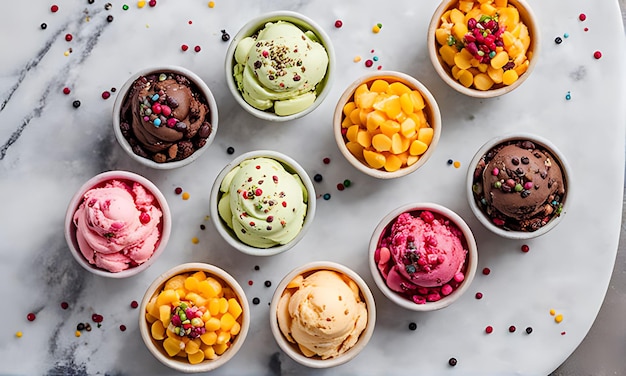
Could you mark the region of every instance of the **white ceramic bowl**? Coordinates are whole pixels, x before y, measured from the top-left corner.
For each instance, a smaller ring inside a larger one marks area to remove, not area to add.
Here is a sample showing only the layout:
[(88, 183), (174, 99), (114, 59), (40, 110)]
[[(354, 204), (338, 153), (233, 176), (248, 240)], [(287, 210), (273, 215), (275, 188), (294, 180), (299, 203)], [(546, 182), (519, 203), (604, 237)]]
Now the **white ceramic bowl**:
[[(157, 277), (147, 289), (140, 305), (139, 328), (142, 339), (147, 348), (153, 356), (163, 364), (176, 371), (187, 373), (209, 372), (216, 369), (225, 364), (233, 358), (241, 348), (246, 338), (250, 325), (250, 307), (243, 289), (237, 281), (228, 273), (222, 269), (213, 265), (202, 263), (186, 263), (174, 267)], [(151, 326), (146, 319), (146, 309), (151, 298), (160, 292), (171, 277), (181, 274), (196, 272), (203, 271), (206, 275), (215, 277), (223, 286), (227, 285), (234, 291), (242, 309), (241, 329), (230, 346), (223, 354), (212, 360), (206, 359), (196, 364), (190, 364), (186, 358), (178, 357), (170, 357), (164, 349), (162, 343), (153, 339), (151, 332)]]
[[(328, 368), (337, 366), (348, 362), (358, 355), (367, 345), (373, 333), (376, 320), (376, 308), (373, 296), (368, 286), (359, 275), (346, 266), (334, 262), (326, 261), (317, 261), (308, 263), (298, 267), (289, 272), (281, 281), (278, 285), (274, 293), (270, 306), (270, 327), (275, 340), (283, 352), (284, 352), (293, 360), (305, 366), (312, 368)], [(279, 327), (276, 314), (278, 303), (283, 293), (289, 282), (299, 275), (304, 274), (305, 276), (320, 270), (326, 270), (335, 271), (348, 277), (357, 284), (360, 290), (361, 299), (366, 303), (367, 309), (367, 325), (354, 346), (338, 356), (333, 358), (325, 359), (318, 357), (306, 357), (298, 348), (298, 346), (288, 341), (283, 335)]]
[[(218, 113), (217, 104), (211, 91), (204, 81), (196, 74), (183, 67), (170, 65), (164, 65), (145, 68), (131, 75), (119, 91), (113, 106), (113, 128), (115, 136), (119, 144), (126, 153), (134, 160), (145, 166), (156, 169), (172, 169), (182, 167), (191, 163), (200, 157), (211, 145), (217, 133), (218, 127)], [(120, 127), (121, 123), (120, 119), (122, 108), (128, 92), (131, 89), (134, 82), (141, 77), (161, 73), (172, 73), (181, 75), (187, 77), (191, 83), (193, 83), (205, 99), (209, 109), (209, 119), (208, 121), (211, 125), (211, 131), (203, 146), (195, 150), (195, 152), (185, 159), (160, 163), (148, 158), (135, 153), (131, 144), (124, 135)]]
[[(237, 157), (223, 168), (215, 180), (211, 189), (210, 204), (210, 218), (221, 236), (234, 248), (241, 252), (251, 255), (262, 256), (269, 256), (281, 253), (290, 249), (298, 243), (305, 235), (312, 223), (315, 216), (316, 208), (316, 194), (312, 181), (304, 169), (294, 160), (288, 156), (279, 152), (268, 150), (257, 150), (245, 153)], [(307, 207), (303, 225), (297, 236), (287, 244), (274, 246), (269, 248), (259, 248), (248, 245), (244, 243), (238, 238), (230, 227), (221, 219), (218, 209), (218, 204), (222, 194), (220, 187), (223, 179), (231, 170), (245, 160), (260, 157), (264, 157), (276, 160), (286, 167), (287, 171), (291, 171), (299, 176), (307, 191)]]
[[(350, 164), (360, 171), (370, 176), (381, 179), (390, 179), (405, 176), (414, 172), (424, 165), (433, 154), (439, 141), (442, 126), (440, 110), (434, 97), (426, 87), (416, 79), (404, 73), (392, 71), (376, 71), (362, 76), (347, 87), (338, 101), (333, 114), (333, 131), (336, 143), (340, 151)], [(346, 129), (342, 127), (342, 122), (346, 116), (343, 111), (344, 106), (349, 102), (354, 100), (354, 93), (356, 89), (364, 83), (369, 86), (378, 79), (384, 80), (390, 83), (397, 82), (403, 83), (412, 89), (420, 92), (423, 98), (425, 105), (423, 111), (430, 126), (434, 132), (431, 142), (428, 148), (419, 158), (415, 163), (407, 167), (402, 167), (396, 171), (388, 172), (384, 168), (378, 169), (373, 168), (363, 160), (357, 157), (350, 151), (346, 145), (347, 141), (346, 137), (341, 131)]]
[[(474, 156), (469, 165), (466, 180), (466, 189), (468, 201), (471, 209), (479, 221), (489, 230), (495, 234), (510, 239), (529, 239), (537, 237), (547, 233), (559, 224), (570, 207), (571, 183), (571, 170), (563, 154), (548, 140), (540, 136), (528, 133), (512, 133), (506, 135), (495, 137), (483, 144)], [(565, 182), (565, 197), (561, 198), (562, 210), (559, 216), (552, 217), (545, 225), (532, 232), (528, 231), (517, 231), (503, 228), (494, 224), (490, 217), (486, 215), (476, 201), (473, 190), (474, 178), (474, 174), (476, 167), (486, 153), (491, 149), (501, 144), (523, 140), (527, 140), (532, 142), (542, 148), (547, 150), (556, 159), (555, 162), (560, 166)]]
[[(83, 184), (76, 192), (70, 201), (66, 212), (64, 230), (66, 242), (72, 255), (82, 267), (96, 275), (113, 278), (123, 278), (133, 276), (150, 267), (163, 252), (167, 245), (170, 237), (171, 229), (171, 216), (169, 207), (165, 198), (158, 188), (150, 181), (144, 177), (131, 172), (130, 171), (112, 171), (104, 172), (93, 177)], [(89, 263), (82, 254), (76, 239), (76, 227), (73, 222), (73, 218), (74, 214), (82, 202), (84, 194), (89, 190), (95, 187), (98, 187), (111, 180), (119, 180), (139, 183), (144, 187), (154, 196), (159, 207), (162, 213), (161, 223), (159, 225), (161, 232), (161, 237), (157, 244), (153, 254), (147, 261), (137, 266), (118, 272), (111, 272)]]
[(518, 10), (520, 20), (527, 26), (530, 37), (530, 43), (527, 54), (529, 61), (529, 65), (524, 73), (520, 74), (518, 79), (512, 84), (508, 86), (499, 84), (495, 84), (490, 90), (479, 90), (472, 87), (466, 87), (453, 77), (451, 69), (444, 61), (439, 52), (441, 45), (437, 42), (435, 34), (442, 22), (441, 19), (443, 14), (457, 5), (460, 0), (443, 0), (433, 14), (427, 33), (427, 46), (431, 62), (435, 70), (445, 83), (455, 90), (470, 97), (483, 98), (489, 98), (496, 97), (511, 92), (521, 85), (530, 75), (536, 66), (539, 53), (541, 36), (538, 25), (538, 21), (531, 8), (525, 0), (508, 0), (508, 5), (513, 6)]
[[(383, 294), (392, 302), (403, 308), (414, 311), (432, 311), (444, 308), (455, 302), (467, 291), (471, 284), (475, 275), (478, 262), (478, 255), (477, 246), (472, 231), (463, 219), (457, 214), (448, 208), (434, 203), (409, 203), (394, 209), (381, 220), (375, 229), (370, 240), (369, 247), (369, 265), (372, 276), (376, 284)], [(464, 280), (460, 284), (452, 293), (436, 301), (427, 301), (422, 304), (418, 304), (390, 289), (383, 278), (378, 268), (375, 254), (380, 242), (388, 228), (392, 225), (400, 214), (407, 212), (421, 212), (424, 211), (429, 211), (436, 215), (440, 215), (448, 219), (457, 226), (464, 236), (464, 240), (467, 247), (467, 254)]]
[[(311, 112), (319, 106), (331, 90), (334, 77), (335, 63), (335, 54), (331, 39), (321, 27), (313, 20), (299, 13), (291, 11), (281, 10), (262, 14), (248, 21), (237, 33), (231, 41), (226, 53), (225, 66), (225, 73), (227, 85), (233, 97), (242, 108), (254, 116), (260, 119), (275, 122), (283, 122), (296, 119), (304, 116)], [(233, 68), (236, 63), (234, 56), (236, 47), (241, 40), (256, 33), (263, 28), (266, 23), (271, 22), (282, 21), (280, 20), (289, 22), (299, 27), (304, 31), (311, 30), (320, 42), (325, 48), (327, 52), (329, 60), (326, 75), (323, 80), (319, 83), (316, 90), (318, 94), (316, 99), (312, 105), (300, 112), (290, 115), (284, 116), (280, 116), (269, 110), (265, 111), (257, 109), (252, 106), (245, 101), (241, 93), (238, 91), (236, 82), (233, 75)]]

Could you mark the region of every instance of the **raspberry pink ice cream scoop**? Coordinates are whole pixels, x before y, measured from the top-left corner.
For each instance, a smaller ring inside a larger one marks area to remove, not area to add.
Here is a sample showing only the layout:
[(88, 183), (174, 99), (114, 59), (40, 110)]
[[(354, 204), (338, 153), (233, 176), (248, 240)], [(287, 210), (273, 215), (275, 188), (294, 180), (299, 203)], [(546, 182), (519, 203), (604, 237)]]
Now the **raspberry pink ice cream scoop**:
[(76, 227), (76, 239), (82, 254), (90, 263), (112, 272), (118, 272), (146, 262), (153, 254), (161, 238), (161, 231), (159, 227), (163, 213), (156, 204), (155, 197), (140, 184), (135, 182), (127, 182), (119, 180), (112, 180), (101, 186), (87, 191), (84, 195), (81, 203), (74, 215), (73, 222)]
[(468, 249), (464, 236), (458, 227), (447, 218), (429, 211), (402, 213), (382, 235), (374, 257), (378, 268), (388, 287), (418, 304), (438, 300), (454, 291), (464, 279)]

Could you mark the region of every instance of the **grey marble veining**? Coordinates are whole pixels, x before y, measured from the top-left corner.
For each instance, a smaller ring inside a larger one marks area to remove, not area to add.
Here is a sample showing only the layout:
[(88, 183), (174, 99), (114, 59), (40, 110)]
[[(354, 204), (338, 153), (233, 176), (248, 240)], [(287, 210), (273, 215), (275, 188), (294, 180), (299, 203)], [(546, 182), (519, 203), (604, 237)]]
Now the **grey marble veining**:
[[(231, 272), (244, 286), (249, 298), (259, 297), (262, 303), (252, 307), (252, 328), (240, 355), (214, 374), (404, 374), (408, 370), (434, 374), (548, 374), (565, 361), (587, 335), (608, 289), (620, 231), (624, 160), (624, 112), (618, 110), (624, 101), (624, 39), (616, 2), (587, 3), (582, 1), (530, 2), (540, 20), (543, 41), (541, 62), (531, 78), (515, 93), (493, 100), (474, 100), (451, 91), (434, 73), (425, 49), (425, 29), (438, 1), (396, 1), (392, 7), (379, 2), (285, 1), (216, 1), (213, 10), (205, 2), (159, 0), (157, 6), (138, 9), (134, 1), (125, 12), (120, 1), (107, 10), (103, 1), (62, 0), (57, 13), (50, 12), (50, 2), (13, 2), (0, 14), (2, 58), (0, 62), (0, 254), (5, 258), (0, 267), (1, 299), (11, 305), (1, 315), (5, 323), (0, 330), (0, 374), (87, 375), (173, 374), (147, 352), (137, 332), (138, 312), (129, 306), (158, 274), (185, 261), (211, 262)], [(220, 40), (222, 28), (233, 35), (250, 17), (275, 8), (300, 11), (324, 26), (335, 44), (338, 72), (327, 100), (306, 118), (284, 125), (262, 123), (243, 112), (227, 91), (222, 67), (227, 43)], [(472, 227), (480, 247), (479, 270), (487, 266), (493, 271), (489, 277), (477, 275), (469, 295), (445, 310), (419, 316), (392, 306), (374, 286), (364, 257), (370, 233), (383, 215), (401, 204), (418, 199), (439, 202), (460, 213)], [(340, 158), (330, 131), (331, 113), (344, 87), (369, 69), (352, 61), (357, 54), (365, 59), (377, 55), (381, 67), (411, 74), (426, 84), (439, 101), (445, 126), (437, 152), (422, 171), (397, 181), (376, 181), (359, 174)], [(517, 251), (521, 243), (494, 238), (471, 216), (463, 189), (465, 169), (474, 151), (491, 136), (522, 128), (552, 139), (567, 156), (575, 175), (574, 208), (555, 232), (529, 243), (533, 251), (522, 257)], [(319, 201), (315, 225), (299, 246), (282, 255), (264, 258), (241, 255), (228, 248), (207, 220), (208, 191), (216, 175), (232, 157), (224, 151), (231, 145), (237, 152), (266, 148), (282, 151), (299, 161), (310, 174), (323, 173), (324, 182), (315, 186), (319, 193), (332, 193), (331, 201)], [(349, 364), (327, 371), (307, 370), (285, 357), (271, 338), (267, 323), (272, 289), (262, 285), (268, 279), (276, 286), (282, 275), (301, 263), (323, 258), (344, 263), (359, 273), (371, 287), (377, 301), (378, 319), (374, 336), (365, 351)], [(165, 193), (176, 221), (167, 252), (144, 274), (125, 280), (102, 279), (83, 271), (69, 255), (62, 231), (65, 208), (75, 190), (94, 174), (111, 169), (131, 170), (149, 178)], [(103, 101), (101, 93), (121, 86), (130, 74), (148, 65), (178, 64), (198, 73), (212, 89), (219, 105), (220, 127), (213, 148), (192, 165), (170, 172), (149, 170), (131, 161), (116, 144), (111, 127), (112, 98)], [(535, 328), (531, 336), (504, 333), (510, 324)], [(599, 181), (603, 181), (604, 212), (592, 200)], [(93, 329), (76, 338), (74, 331), (78, 322), (91, 322)], [(564, 313), (565, 321), (557, 326), (547, 312), (551, 307)], [(339, 193), (334, 184), (349, 177), (354, 183), (350, 189)], [(186, 202), (172, 191), (179, 185), (192, 194)], [(552, 40), (566, 31), (571, 37), (557, 47)], [(92, 312), (106, 317), (101, 328), (91, 321)], [(482, 331), (487, 323), (500, 330), (487, 338)], [(446, 165), (449, 158), (461, 161), (461, 170)], [(379, 35), (369, 31), (378, 21), (384, 25)], [(590, 57), (596, 48), (605, 54), (599, 61)], [(583, 26), (576, 18), (581, 11), (589, 15)], [(453, 355), (460, 361), (453, 369), (446, 362)], [(345, 21), (341, 30), (332, 27), (336, 18)], [(475, 290), (486, 294), (480, 302), (472, 297)], [(418, 322), (418, 331), (408, 331), (408, 322)], [(30, 311), (38, 316), (32, 323), (25, 319)], [(563, 100), (566, 91), (572, 91), (572, 101)], [(192, 48), (183, 54), (179, 45), (187, 44)], [(593, 281), (580, 280), (580, 270)], [(68, 96), (61, 92), (65, 86), (73, 89)], [(329, 155), (331, 165), (320, 162)], [(199, 237), (198, 246), (189, 239)]]

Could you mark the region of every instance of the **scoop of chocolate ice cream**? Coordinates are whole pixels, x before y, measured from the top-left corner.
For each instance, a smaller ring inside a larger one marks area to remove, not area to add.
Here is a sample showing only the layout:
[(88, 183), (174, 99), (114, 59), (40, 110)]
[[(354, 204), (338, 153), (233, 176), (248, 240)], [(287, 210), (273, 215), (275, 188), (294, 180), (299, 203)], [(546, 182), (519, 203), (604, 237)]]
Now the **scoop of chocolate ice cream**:
[(475, 198), (485, 213), (490, 216), (494, 224), (513, 230), (534, 231), (544, 225), (554, 216), (559, 215), (566, 190), (563, 174), (559, 163), (550, 152), (530, 141), (519, 141), (511, 143), (501, 144), (488, 152), (481, 161), (475, 172), (474, 187)]
[(193, 153), (197, 149), (203, 146), (211, 132), (211, 125), (209, 121), (209, 110), (206, 100), (196, 87), (185, 76), (174, 74), (159, 73), (140, 77), (134, 82), (128, 93), (122, 106), (121, 117), (122, 131), (133, 147), (135, 153), (159, 162), (184, 159)]

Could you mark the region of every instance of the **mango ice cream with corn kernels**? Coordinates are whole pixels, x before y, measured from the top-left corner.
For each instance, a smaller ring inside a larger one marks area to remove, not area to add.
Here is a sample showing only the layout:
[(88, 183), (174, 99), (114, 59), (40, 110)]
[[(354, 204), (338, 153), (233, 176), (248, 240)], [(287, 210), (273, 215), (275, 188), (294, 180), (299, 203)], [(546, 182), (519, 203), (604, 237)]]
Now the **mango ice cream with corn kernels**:
[(284, 337), (290, 342), (296, 344), (304, 355), (308, 357), (318, 356), (322, 359), (334, 358), (344, 353), (354, 346), (367, 325), (367, 306), (361, 297), (359, 287), (348, 277), (332, 270), (321, 270), (307, 276), (299, 275), (288, 284), (279, 301), (276, 314), (279, 327)]
[(402, 213), (381, 236), (375, 255), (375, 259), (380, 273), (389, 288), (417, 304), (423, 304), (429, 301), (437, 301), (450, 294), (457, 289), (465, 277), (466, 261), (468, 249), (465, 239), (460, 229), (448, 219), (436, 213), (428, 211)]
[(285, 116), (300, 112), (311, 106), (317, 97), (318, 87), (326, 75), (329, 62), (328, 53), (312, 31), (304, 31), (291, 23), (283, 21), (267, 22), (257, 34), (242, 39), (237, 46), (235, 52), (236, 65), (232, 68), (238, 89), (247, 103), (259, 110), (272, 110), (276, 115)]
[(222, 195), (218, 203), (218, 211), (221, 218), (233, 231), (242, 242), (255, 248), (269, 248), (273, 246), (286, 244), (293, 240), (302, 229), (307, 209), (308, 193), (299, 176), (288, 172), (280, 162), (270, 158), (261, 157), (245, 160), (229, 172), (224, 178), (220, 187)]
[(73, 220), (76, 230), (76, 239), (81, 252), (89, 263), (111, 272), (118, 272), (144, 263), (151, 257), (159, 243), (161, 236), (160, 224), (162, 216), (162, 212), (155, 202), (155, 197), (140, 184), (135, 182), (127, 182), (119, 180), (112, 180), (101, 186), (89, 190), (83, 195), (83, 200), (74, 215)]

